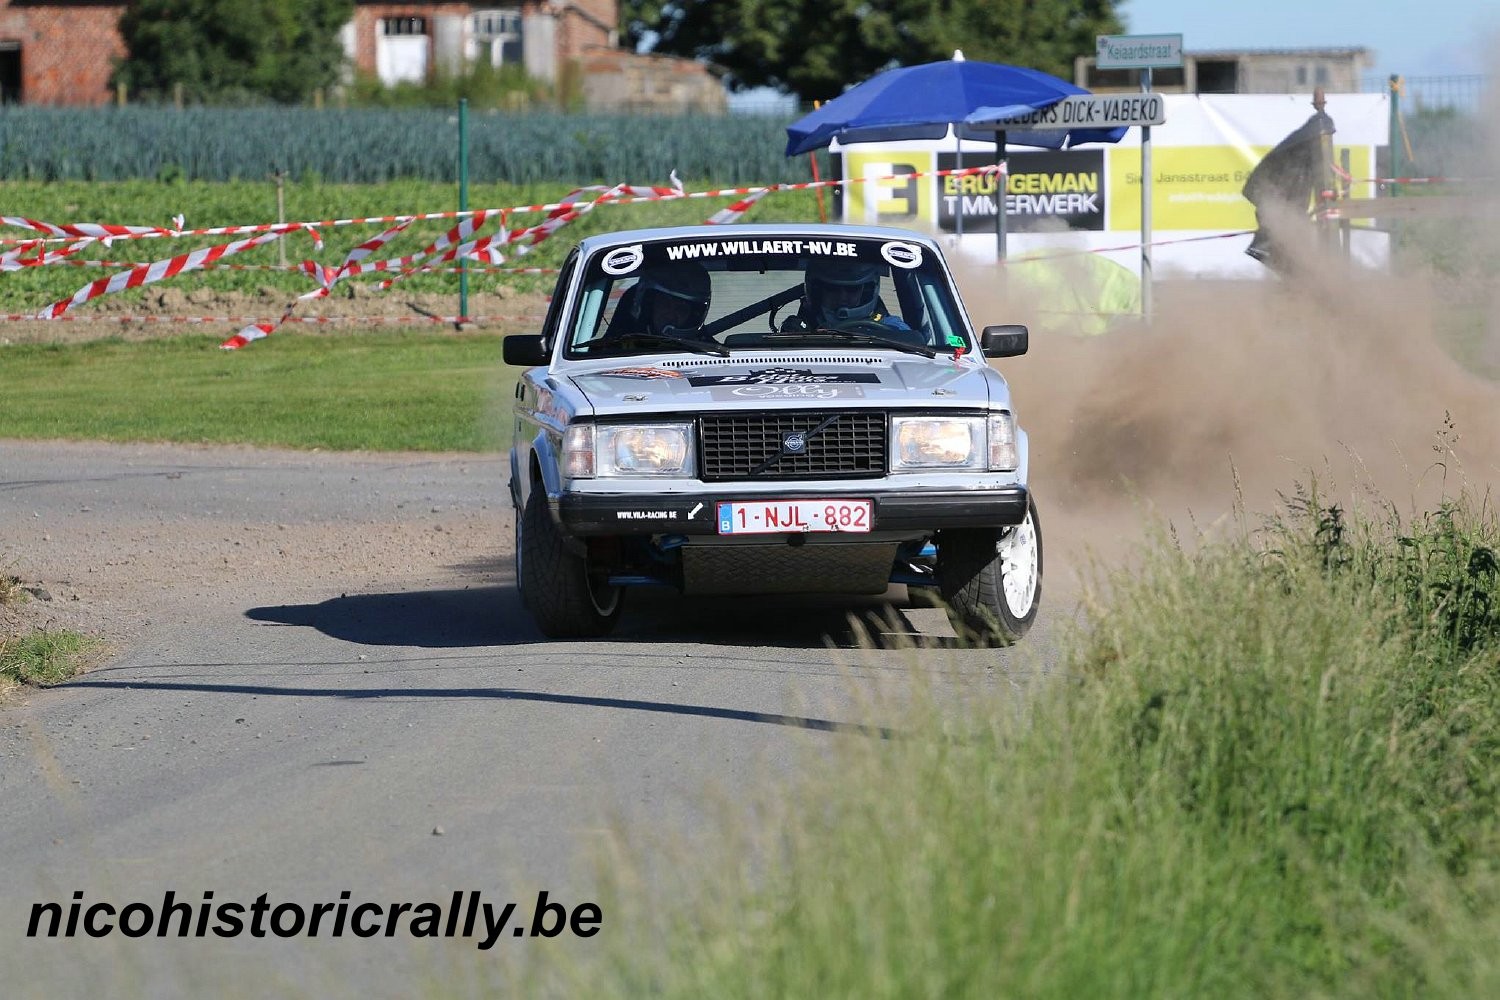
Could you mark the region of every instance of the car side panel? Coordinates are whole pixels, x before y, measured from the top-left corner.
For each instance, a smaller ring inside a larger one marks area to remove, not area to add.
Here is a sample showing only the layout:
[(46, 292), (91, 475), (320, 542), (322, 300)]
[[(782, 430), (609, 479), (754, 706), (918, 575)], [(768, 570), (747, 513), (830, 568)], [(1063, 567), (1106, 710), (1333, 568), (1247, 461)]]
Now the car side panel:
[(564, 380), (553, 377), (546, 368), (537, 367), (526, 371), (520, 380), (515, 408), (514, 443), (512, 449), (512, 494), (518, 509), (523, 509), (533, 487), (531, 470), (534, 462), (541, 475), (543, 487), (555, 512), (556, 500), (563, 488), (560, 465), (562, 438), (565, 429), (576, 420), (585, 405), (581, 395)]

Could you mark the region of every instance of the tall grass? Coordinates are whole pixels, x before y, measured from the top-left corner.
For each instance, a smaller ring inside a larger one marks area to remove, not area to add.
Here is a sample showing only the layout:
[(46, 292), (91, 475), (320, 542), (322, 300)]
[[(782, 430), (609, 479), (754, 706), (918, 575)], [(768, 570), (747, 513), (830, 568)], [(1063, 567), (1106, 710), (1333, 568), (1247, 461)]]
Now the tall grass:
[(1500, 931), (1500, 632), (1496, 521), (1487, 506), (1452, 503), (1409, 524), (1387, 514), (1354, 516), (1307, 491), (1268, 527), (1190, 552), (1163, 541), (1139, 574), (1112, 579), (1065, 660), (1064, 676), (1039, 688), (1022, 712), (1012, 692), (987, 688), (964, 712), (921, 710), (910, 737), (843, 743), (825, 773), (753, 806), (769, 818), (770, 840), (723, 830), (722, 847), (673, 858), (664, 911), (631, 910), (628, 865), (617, 875), (620, 936), (608, 961), (579, 973), (586, 990), (674, 996), (1500, 996), (1500, 965), (1492, 945)]
[(100, 640), (66, 629), (42, 629), (15, 636), (0, 630), (0, 694), (21, 683), (43, 686), (60, 683), (78, 673), (89, 658), (101, 648)]
[(0, 570), (0, 696), (22, 683), (44, 685), (58, 683), (77, 673), (89, 657), (98, 651), (101, 644), (96, 640), (67, 629), (21, 629), (11, 621), (11, 610), (32, 599), (20, 579), (6, 570)]

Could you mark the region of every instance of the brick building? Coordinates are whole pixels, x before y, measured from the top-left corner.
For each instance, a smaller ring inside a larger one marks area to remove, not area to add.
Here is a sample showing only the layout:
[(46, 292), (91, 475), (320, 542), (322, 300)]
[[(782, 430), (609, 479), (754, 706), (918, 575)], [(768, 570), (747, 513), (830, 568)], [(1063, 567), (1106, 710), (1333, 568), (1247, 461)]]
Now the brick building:
[(110, 99), (109, 80), (115, 61), (126, 53), (116, 26), (125, 3), (82, 0), (0, 0), (0, 101), (8, 103), (90, 105), (101, 104)]
[[(590, 106), (712, 106), (716, 82), (701, 64), (621, 52), (600, 62), (600, 55), (617, 49), (618, 0), (522, 0), (505, 4), (426, 0), (422, 2), (356, 0), (355, 18), (340, 33), (351, 71), (374, 74), (387, 84), (428, 81), (439, 68), (455, 71), (478, 59), (497, 66), (519, 64), (534, 78), (555, 83), (566, 66), (576, 65), (586, 74), (593, 63), (613, 81), (630, 83), (628, 96), (611, 85), (584, 86)], [(96, 0), (0, 0), (0, 102), (29, 104), (98, 105), (111, 100), (109, 80), (115, 61), (126, 54), (116, 24), (127, 3)]]
[(727, 101), (722, 84), (703, 63), (669, 56), (636, 54), (619, 48), (616, 27), (619, 13), (617, 0), (526, 0), (506, 6), (432, 0), (424, 3), (380, 2), (359, 2), (354, 20), (341, 32), (350, 71), (376, 75), (387, 85), (428, 80), (436, 68), (452, 71), (482, 59), (497, 67), (520, 64), (535, 79), (555, 84), (567, 66), (575, 66), (581, 76), (585, 105), (593, 109), (726, 111)]
[(344, 28), (341, 39), (353, 70), (378, 76), (387, 85), (405, 81), (419, 82), (430, 78), (435, 68), (456, 71), (469, 62), (482, 59), (496, 66), (520, 63), (533, 78), (554, 83), (565, 65), (581, 60), (587, 49), (617, 46), (618, 0), (525, 0), (504, 5), (436, 0), (404, 3), (379, 0), (375, 2), (358, 2), (354, 20)]

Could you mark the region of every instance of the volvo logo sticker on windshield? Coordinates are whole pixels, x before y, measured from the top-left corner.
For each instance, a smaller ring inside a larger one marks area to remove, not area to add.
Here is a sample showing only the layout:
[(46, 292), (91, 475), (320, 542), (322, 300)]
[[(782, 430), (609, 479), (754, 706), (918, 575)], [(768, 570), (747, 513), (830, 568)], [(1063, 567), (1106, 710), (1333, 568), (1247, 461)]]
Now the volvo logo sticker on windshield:
[(631, 246), (616, 248), (607, 252), (601, 260), (601, 268), (605, 273), (616, 276), (628, 274), (636, 270), (641, 264), (644, 257), (642, 244), (636, 244)]
[(803, 432), (795, 432), (786, 435), (783, 441), (783, 447), (787, 453), (795, 455), (804, 452), (807, 446), (807, 435)]
[(892, 241), (884, 244), (881, 248), (881, 255), (891, 265), (905, 269), (917, 268), (921, 263), (922, 255), (921, 248), (915, 244), (898, 241)]

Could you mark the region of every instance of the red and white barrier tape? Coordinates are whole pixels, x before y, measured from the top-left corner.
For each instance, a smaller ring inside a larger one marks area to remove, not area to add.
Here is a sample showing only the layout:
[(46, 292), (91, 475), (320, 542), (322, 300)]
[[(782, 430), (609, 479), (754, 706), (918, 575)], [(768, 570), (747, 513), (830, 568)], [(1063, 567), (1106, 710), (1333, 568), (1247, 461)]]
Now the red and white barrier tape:
[[(573, 201), (564, 201), (503, 208), (416, 214), (300, 221), (190, 229), (96, 224), (57, 225), (16, 217), (0, 217), (0, 224), (20, 226), (70, 240), (85, 236), (106, 240), (238, 235), (276, 232), (280, 233), (350, 226), (468, 218), (483, 213), (487, 216), (563, 212), (573, 207)], [(608, 199), (607, 203), (617, 204), (766, 194), (777, 191), (798, 191), (896, 179), (992, 174), (999, 168), (991, 165), (948, 169), (914, 173), (724, 188), (701, 191), (687, 191), (677, 187), (625, 186), (629, 193)]]
[(1484, 179), (1471, 179), (1451, 177), (1435, 176), (1431, 177), (1383, 177), (1350, 179), (1351, 183), (1356, 184), (1415, 185), (1489, 183)]
[[(417, 273), (458, 273), (463, 270), (472, 275), (538, 275), (559, 273), (560, 269), (536, 267), (521, 268), (509, 267), (489, 267), (477, 266), (423, 267), (414, 268)], [(308, 267), (311, 262), (304, 261), (296, 264), (259, 264), (215, 263), (202, 265), (201, 270), (224, 270), (253, 272), (300, 273), (310, 273)], [(45, 262), (90, 268), (116, 269), (137, 267), (140, 263), (109, 260), (89, 260), (65, 259)], [(3, 266), (3, 255), (0, 255), (0, 270), (13, 270)]]
[(118, 238), (145, 238), (177, 235), (176, 231), (155, 226), (126, 226), (100, 223), (54, 224), (22, 217), (0, 216), (0, 224), (46, 233), (53, 237), (83, 238), (112, 240)]
[(1003, 261), (1007, 266), (1060, 259), (1091, 254), (1118, 252), (1139, 249), (1145, 246), (1154, 247), (1240, 237), (1253, 234), (1252, 230), (1217, 233), (1201, 236), (1176, 238), (1168, 240), (1154, 240), (1145, 244), (1138, 242), (1107, 247), (1083, 248), (1052, 253), (1016, 257)]
[[(325, 295), (335, 280), (360, 270), (377, 271), (400, 267), (400, 273), (377, 284), (381, 290), (388, 289), (395, 281), (414, 273), (418, 264), (435, 258), (439, 264), (477, 253), (481, 245), (495, 238), (464, 242), (486, 223), (490, 213), (481, 211), (464, 219), (441, 237), (419, 252), (401, 258), (362, 265), (351, 257), (332, 279), (325, 278), (324, 287), (300, 298), (305, 299)], [(234, 350), (270, 335), (291, 316), (296, 303), (292, 302), (279, 321), (254, 323), (246, 326), (219, 346), (224, 349)], [(402, 223), (361, 246), (366, 254), (410, 224)], [(565, 213), (555, 213), (555, 228), (574, 218), (576, 214), (561, 218)], [(581, 189), (573, 194), (579, 197), (586, 189)]]
[(361, 243), (351, 250), (338, 268), (322, 267), (310, 261), (302, 261), (302, 268), (309, 271), (309, 266), (317, 269), (313, 276), (321, 283), (319, 288), (300, 297), (302, 299), (325, 297), (337, 283), (348, 277), (363, 272), (365, 259), (401, 233), (412, 223), (402, 222)]
[[(487, 213), (479, 213), (450, 230), (445, 236), (420, 252), (398, 273), (380, 282), (377, 287), (384, 290), (425, 266), (438, 266), (462, 259), (488, 259), (490, 263), (501, 263), (505, 258), (500, 248), (515, 245), (517, 254), (524, 254), (564, 226), (599, 206), (624, 195), (663, 196), (672, 194), (675, 189), (618, 184), (611, 188), (595, 186), (575, 190), (541, 224), (512, 230), (504, 227), (505, 213), (501, 215), (501, 232), (465, 242), (459, 242), (483, 226)], [(259, 324), (249, 325), (220, 345), (224, 350), (235, 350), (272, 333), (279, 324)], [(736, 219), (755, 202), (751, 199), (743, 208), (718, 215), (730, 220)], [(584, 201), (584, 194), (602, 190), (597, 198)]]
[(374, 252), (397, 236), (409, 226), (410, 222), (403, 222), (392, 227), (353, 248), (338, 268), (330, 268), (309, 260), (301, 262), (302, 269), (319, 281), (320, 287), (302, 295), (286, 306), (280, 319), (274, 323), (268, 322), (258, 322), (246, 325), (238, 334), (220, 345), (225, 348), (237, 348), (251, 341), (268, 335), (291, 318), (298, 302), (327, 296), (337, 283), (360, 269), (364, 260)]
[[(54, 303), (37, 314), (37, 319), (55, 319), (76, 306), (101, 296), (131, 288), (136, 288), (200, 268), (203, 263), (215, 261), (281, 238), (285, 233), (264, 233), (244, 240), (197, 250), (155, 262), (140, 265), (90, 283), (81, 288), (70, 297)], [(316, 232), (312, 232), (313, 239), (320, 244), (321, 240)]]
[(771, 192), (771, 188), (767, 188), (735, 202), (711, 216), (705, 223), (713, 225), (732, 223), (744, 214), (762, 198)]
[[(319, 325), (351, 324), (356, 325), (399, 325), (458, 324), (482, 326), (513, 322), (520, 323), (538, 323), (545, 317), (538, 315), (496, 316), (477, 316), (377, 315), (373, 316), (322, 316), (290, 317), (280, 322)], [(86, 323), (220, 325), (270, 322), (263, 317), (245, 316), (172, 316), (137, 314), (104, 315), (98, 314), (68, 315), (45, 321), (51, 323)], [(0, 322), (39, 322), (36, 314), (0, 314)]]
[[(265, 336), (290, 319), (298, 301), (326, 296), (338, 282), (360, 274), (393, 270), (398, 272), (377, 285), (381, 290), (414, 273), (460, 270), (446, 266), (460, 260), (486, 260), (493, 265), (504, 261), (506, 246), (523, 255), (564, 226), (601, 205), (738, 195), (740, 199), (704, 220), (709, 225), (733, 223), (766, 195), (776, 191), (803, 190), (895, 178), (891, 175), (718, 189), (692, 193), (676, 187), (618, 185), (577, 189), (560, 202), (507, 209), (453, 212), (183, 230), (181, 215), (173, 220), (178, 229), (88, 223), (57, 225), (20, 217), (0, 217), (0, 224), (21, 226), (48, 235), (18, 242), (16, 249), (0, 254), (0, 270), (64, 263), (86, 266), (118, 266), (127, 270), (90, 284), (31, 318), (58, 319), (74, 306), (114, 292), (142, 286), (189, 271), (213, 267), (299, 271), (312, 277), (320, 286), (291, 303), (278, 321), (257, 321), (221, 345), (230, 350)], [(336, 269), (307, 259), (293, 266), (224, 264), (223, 259), (299, 230), (308, 232), (321, 249), (319, 227), (395, 221), (396, 225), (354, 248)], [(232, 233), (258, 233), (252, 238), (195, 251), (148, 264), (67, 259), (96, 241), (107, 246), (114, 240)], [(365, 259), (417, 220), (456, 218), (461, 222), (419, 252), (372, 263)], [(1140, 248), (1137, 243), (1028, 257), (1013, 263)], [(514, 229), (504, 228), (510, 213), (548, 211), (542, 223)], [(898, 176), (957, 176), (995, 173), (995, 164)], [(486, 268), (482, 271), (523, 274), (556, 273), (550, 268)], [(495, 215), (501, 219), (502, 231), (478, 238), (471, 237)], [(1162, 245), (1245, 235), (1232, 233), (1153, 242)], [(25, 257), (46, 243), (64, 241), (67, 246)], [(596, 198), (585, 200), (583, 194), (601, 192)]]
[[(59, 263), (71, 263), (68, 258), (89, 246), (94, 241), (90, 238), (66, 244), (59, 249), (47, 250), (43, 241), (32, 241), (19, 245), (14, 249), (0, 253), (0, 271), (10, 271)], [(39, 249), (37, 256), (28, 258), (23, 255)]]
[[(0, 217), (0, 225), (16, 226), (47, 234), (48, 241), (72, 242), (82, 238), (98, 240), (106, 244), (122, 239), (167, 238), (289, 232), (356, 225), (387, 224), (468, 218), (480, 214), (488, 216), (567, 211), (574, 205), (572, 199), (563, 201), (493, 209), (301, 221), (188, 229), (94, 223), (54, 224), (21, 217)], [(626, 194), (599, 202), (619, 205), (644, 202), (754, 195), (757, 199), (775, 191), (801, 191), (896, 179), (991, 174), (998, 169), (994, 164), (921, 172), (910, 174), (855, 177), (755, 186), (745, 186), (696, 191), (659, 187), (633, 187)], [(1352, 184), (1441, 184), (1476, 183), (1475, 179), (1436, 176), (1430, 177), (1384, 177), (1353, 179)], [(27, 243), (35, 241), (4, 238), (0, 244)]]

